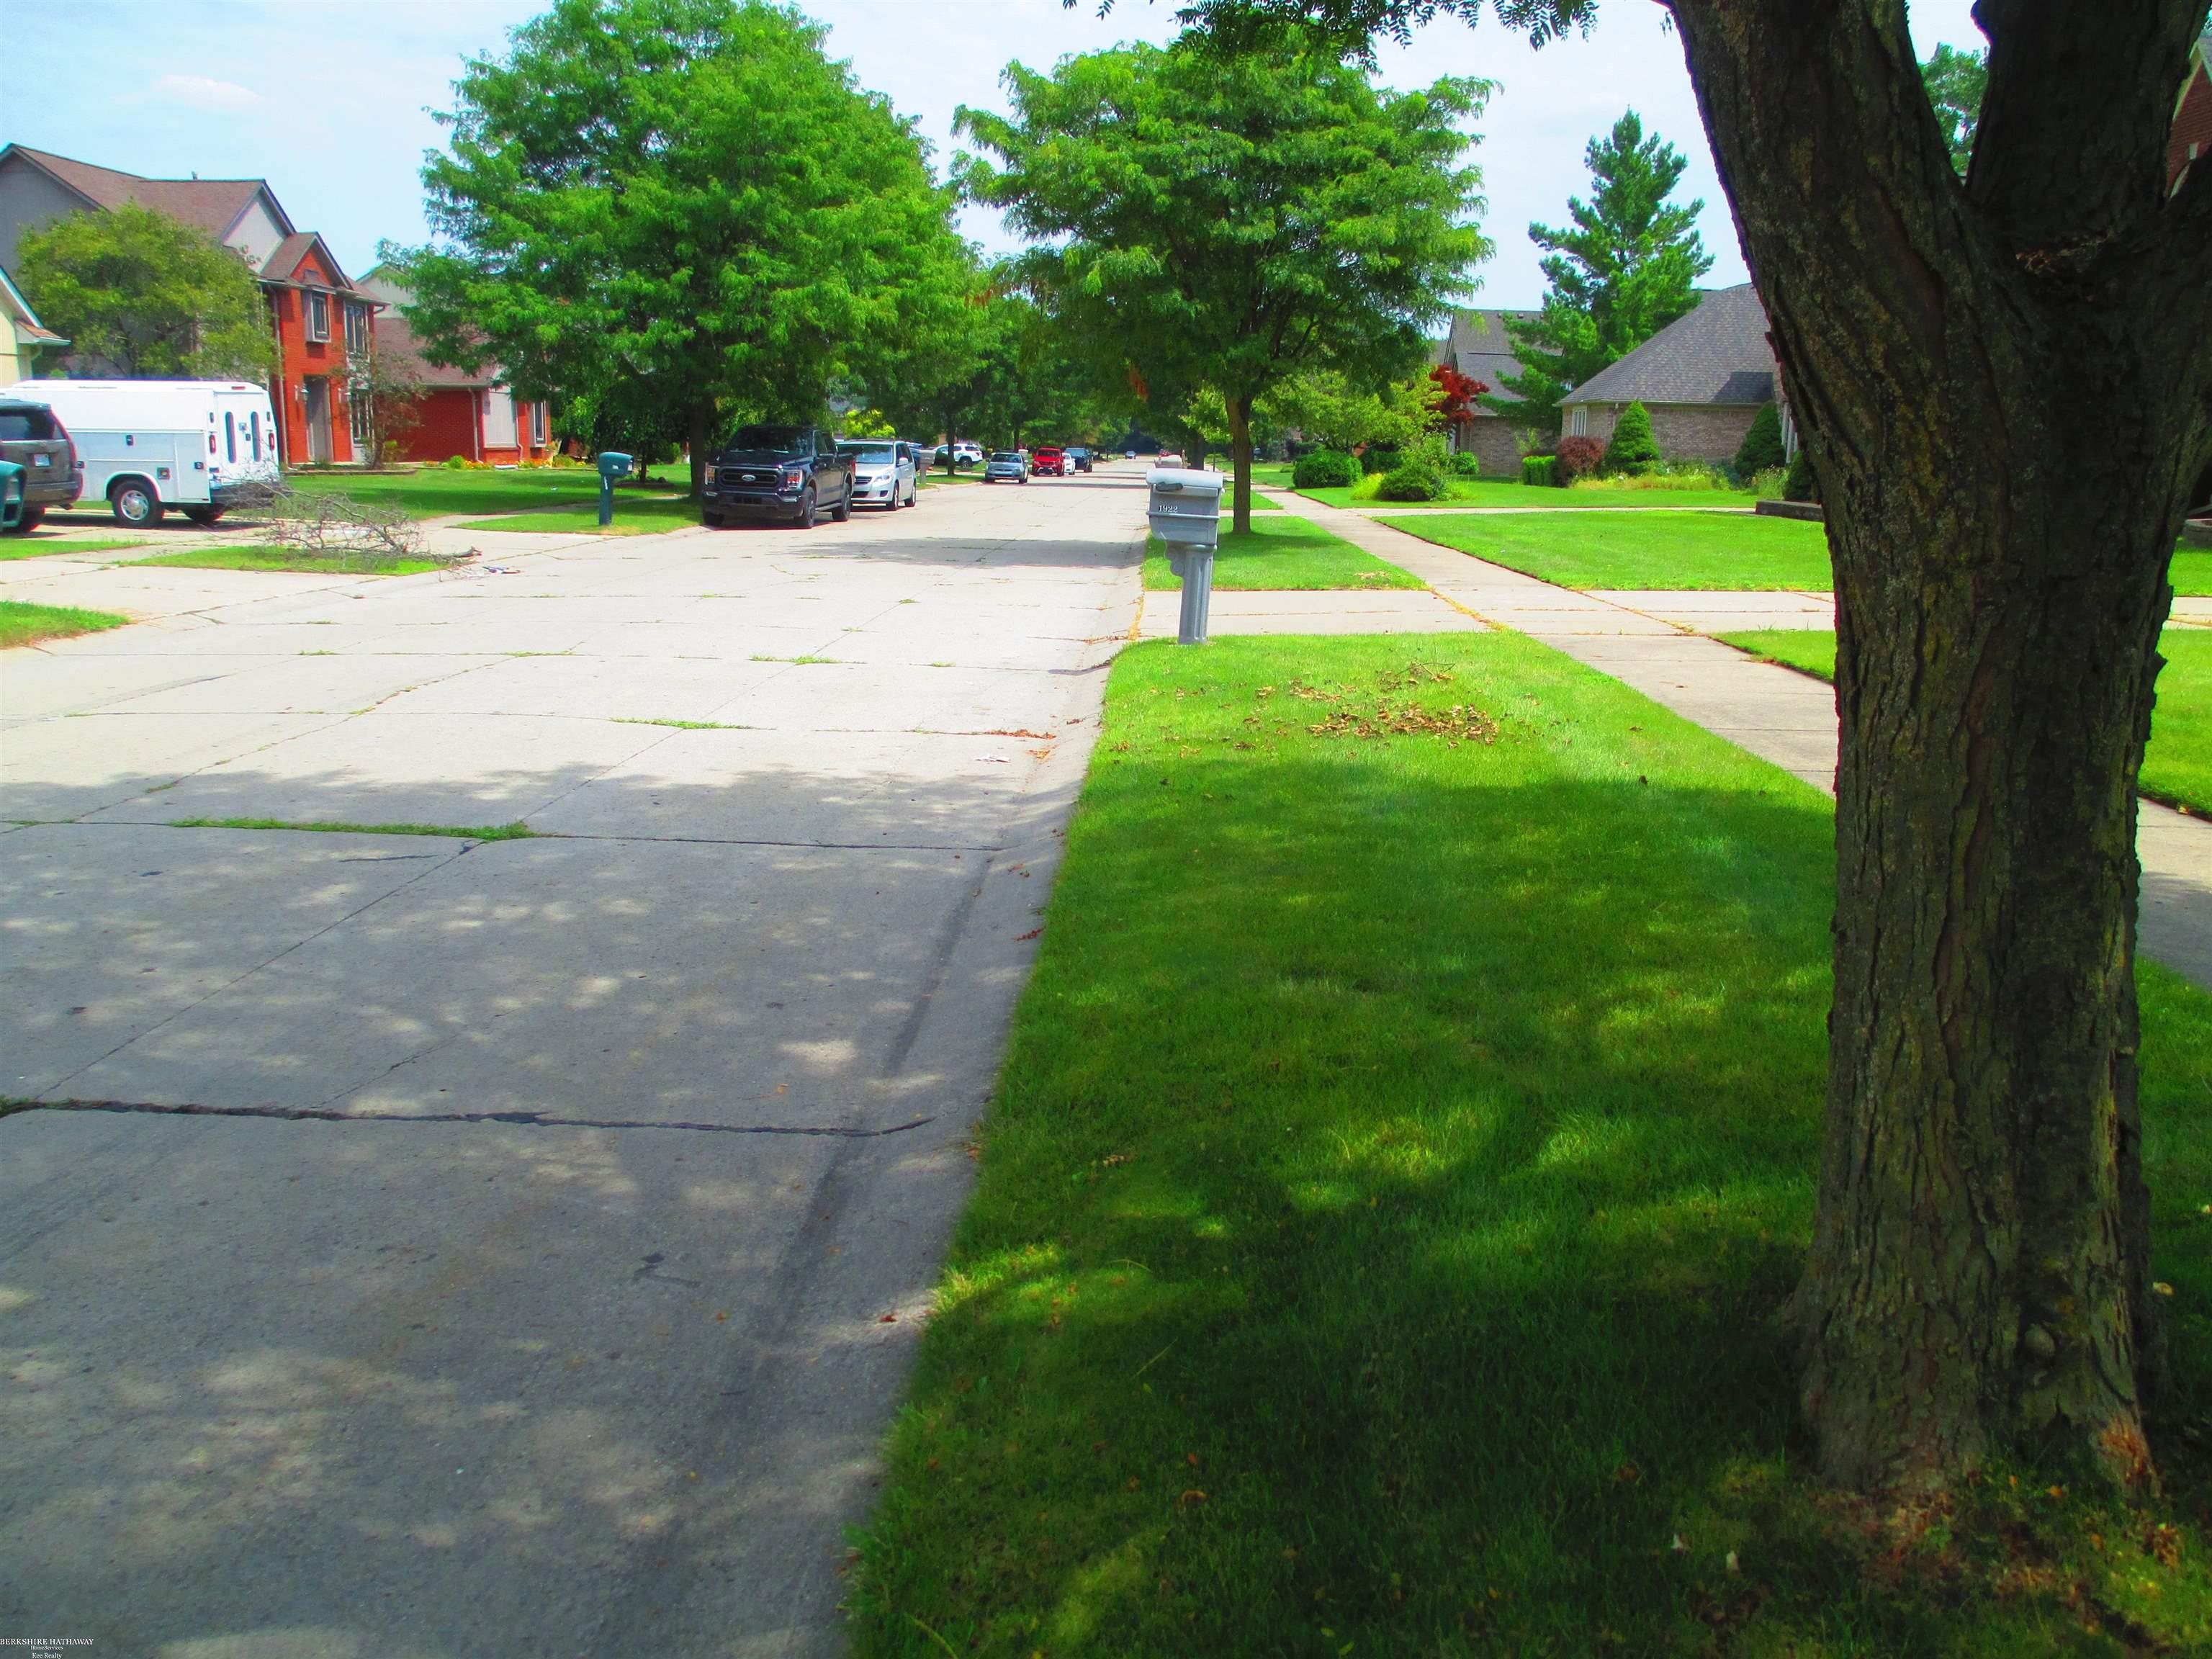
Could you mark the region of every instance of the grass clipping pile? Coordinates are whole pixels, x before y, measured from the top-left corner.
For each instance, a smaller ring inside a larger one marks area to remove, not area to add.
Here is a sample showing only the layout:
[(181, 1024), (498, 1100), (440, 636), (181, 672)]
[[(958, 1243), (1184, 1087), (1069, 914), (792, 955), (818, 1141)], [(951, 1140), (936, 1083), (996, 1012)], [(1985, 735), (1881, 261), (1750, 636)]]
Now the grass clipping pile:
[[(1413, 699), (1394, 703), (1392, 696), (1425, 684), (1450, 684), (1455, 678), (1450, 672), (1415, 661), (1401, 672), (1379, 673), (1375, 694), (1360, 694), (1345, 686), (1318, 687), (1294, 678), (1287, 688), (1292, 697), (1331, 707), (1331, 712), (1305, 729), (1316, 737), (1373, 739), (1390, 736), (1430, 735), (1443, 738), (1451, 747), (1462, 743), (1489, 744), (1496, 741), (1500, 729), (1495, 719), (1477, 706), (1455, 703), (1443, 708), (1431, 708)], [(1274, 687), (1261, 687), (1255, 694), (1263, 700), (1274, 695)], [(1368, 695), (1376, 698), (1368, 708)]]

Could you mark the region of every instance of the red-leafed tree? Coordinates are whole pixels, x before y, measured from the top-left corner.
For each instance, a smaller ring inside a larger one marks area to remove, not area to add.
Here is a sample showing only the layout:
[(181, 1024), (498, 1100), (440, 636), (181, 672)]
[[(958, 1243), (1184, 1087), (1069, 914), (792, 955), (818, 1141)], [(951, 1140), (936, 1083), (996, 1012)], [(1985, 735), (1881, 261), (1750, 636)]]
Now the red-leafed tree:
[(1465, 374), (1450, 365), (1438, 364), (1431, 370), (1429, 378), (1436, 386), (1432, 404), (1438, 425), (1448, 428), (1473, 417), (1475, 399), (1492, 390), (1486, 383)]

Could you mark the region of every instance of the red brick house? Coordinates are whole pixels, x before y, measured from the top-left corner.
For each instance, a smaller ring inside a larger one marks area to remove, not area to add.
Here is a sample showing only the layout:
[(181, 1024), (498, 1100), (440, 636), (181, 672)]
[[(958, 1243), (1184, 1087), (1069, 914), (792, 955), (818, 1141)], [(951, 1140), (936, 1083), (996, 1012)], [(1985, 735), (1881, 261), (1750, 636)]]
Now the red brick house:
[(270, 386), (282, 457), (286, 465), (366, 461), (367, 410), (351, 407), (349, 358), (365, 359), (374, 349), (378, 301), (355, 288), (318, 235), (297, 231), (264, 179), (151, 179), (13, 143), (0, 149), (0, 267), (13, 271), (21, 236), (72, 213), (106, 211), (127, 201), (161, 211), (203, 230), (240, 254), (258, 279), (269, 307), (280, 360)]
[(544, 402), (517, 401), (505, 385), (502, 371), (495, 362), (471, 372), (429, 360), (415, 337), (405, 313), (412, 294), (386, 267), (380, 266), (365, 275), (359, 287), (387, 308), (377, 320), (377, 349), (386, 361), (404, 368), (424, 387), (415, 406), (416, 422), (397, 436), (398, 459), (434, 465), (454, 457), (499, 465), (532, 463), (544, 459), (559, 447), (550, 430), (550, 407)]
[(2200, 37), (2191, 52), (2189, 74), (2177, 102), (2167, 156), (2168, 191), (2178, 190), (2185, 174), (2199, 161), (2212, 154), (2212, 32)]

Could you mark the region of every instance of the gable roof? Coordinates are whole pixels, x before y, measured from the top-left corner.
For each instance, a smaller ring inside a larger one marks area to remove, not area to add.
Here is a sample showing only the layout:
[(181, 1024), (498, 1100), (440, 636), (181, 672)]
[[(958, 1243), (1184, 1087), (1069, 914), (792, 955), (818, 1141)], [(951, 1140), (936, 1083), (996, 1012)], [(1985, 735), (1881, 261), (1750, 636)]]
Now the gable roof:
[(3, 269), (0, 269), (0, 311), (4, 311), (11, 320), (17, 340), (41, 345), (67, 345), (71, 342), (42, 325), (27, 301)]
[(272, 217), (287, 234), (293, 228), (264, 179), (153, 179), (76, 161), (19, 144), (9, 144), (0, 155), (18, 155), (34, 164), (92, 204), (108, 210), (131, 201), (158, 210), (223, 240), (258, 196), (264, 198)]
[(1534, 311), (1487, 309), (1455, 311), (1448, 336), (1437, 344), (1437, 361), (1452, 365), (1458, 372), (1484, 383), (1492, 395), (1510, 400), (1516, 397), (1503, 384), (1507, 378), (1519, 376), (1524, 369), (1514, 354), (1506, 325), (1513, 321), (1531, 321), (1541, 313)]
[(298, 286), (321, 286), (295, 282), (295, 277), (301, 263), (311, 251), (319, 251), (321, 266), (331, 276), (330, 287), (336, 290), (355, 291), (356, 285), (349, 279), (319, 233), (294, 233), (286, 236), (271, 253), (259, 273), (259, 280), (267, 283)]
[(1775, 368), (1765, 311), (1751, 283), (1708, 292), (1698, 307), (1562, 398), (1562, 404), (1609, 404), (1756, 405), (1775, 398)]

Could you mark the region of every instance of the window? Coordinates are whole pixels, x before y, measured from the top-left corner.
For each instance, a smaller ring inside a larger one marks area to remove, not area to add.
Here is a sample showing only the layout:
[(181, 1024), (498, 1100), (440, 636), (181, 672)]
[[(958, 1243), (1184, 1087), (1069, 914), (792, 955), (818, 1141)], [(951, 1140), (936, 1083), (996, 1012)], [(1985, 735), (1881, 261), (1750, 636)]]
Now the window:
[(251, 452), (253, 459), (257, 461), (263, 459), (262, 443), (262, 426), (258, 410), (251, 412), (249, 419), (251, 439)]
[(330, 339), (329, 325), (329, 295), (319, 291), (308, 291), (305, 295), (305, 338), (311, 342), (326, 342)]
[(349, 302), (344, 308), (344, 318), (346, 348), (349, 355), (357, 357), (367, 357), (370, 351), (370, 311), (366, 306)]
[(549, 404), (541, 401), (532, 404), (531, 426), (532, 441), (535, 446), (544, 447), (549, 439)]
[(234, 464), (237, 460), (237, 434), (234, 414), (227, 410), (223, 416), (225, 450), (227, 462)]
[(1577, 404), (1571, 407), (1568, 413), (1567, 428), (1570, 435), (1580, 436), (1587, 435), (1588, 428), (1587, 416), (1587, 405)]
[(374, 441), (373, 404), (366, 395), (352, 394), (348, 398), (349, 431), (358, 454), (373, 462), (377, 458), (368, 452)]

